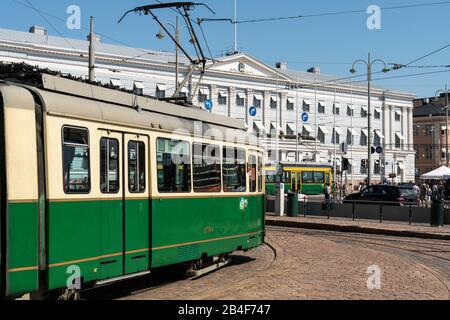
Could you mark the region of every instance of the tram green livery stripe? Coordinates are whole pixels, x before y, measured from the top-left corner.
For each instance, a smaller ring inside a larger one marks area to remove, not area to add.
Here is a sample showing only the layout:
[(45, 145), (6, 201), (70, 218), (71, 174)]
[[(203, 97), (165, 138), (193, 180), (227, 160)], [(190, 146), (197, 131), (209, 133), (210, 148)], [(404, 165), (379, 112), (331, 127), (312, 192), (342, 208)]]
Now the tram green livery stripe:
[[(141, 271), (200, 258), (205, 253), (210, 256), (234, 251), (238, 248), (249, 249), (262, 244), (264, 240), (264, 195), (245, 197), (177, 198), (173, 199), (129, 200), (125, 201), (125, 228), (123, 228), (122, 201), (108, 201), (50, 202), (48, 208), (49, 241), (48, 246), (49, 274), (49, 289), (65, 288), (71, 266), (79, 267), (84, 282), (99, 280)], [(123, 258), (122, 251), (124, 242), (127, 254)], [(122, 236), (125, 230), (125, 242)]]
[(13, 295), (36, 291), (38, 288), (38, 208), (37, 201), (31, 202), (8, 202), (8, 224), (7, 228), (8, 232), (7, 245), (7, 295)]

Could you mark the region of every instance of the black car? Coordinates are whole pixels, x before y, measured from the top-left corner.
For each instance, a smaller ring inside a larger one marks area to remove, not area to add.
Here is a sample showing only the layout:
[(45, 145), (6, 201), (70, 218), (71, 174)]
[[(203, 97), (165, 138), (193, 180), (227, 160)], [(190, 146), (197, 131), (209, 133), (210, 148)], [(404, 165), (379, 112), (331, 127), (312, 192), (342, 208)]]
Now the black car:
[(343, 201), (345, 203), (354, 203), (377, 204), (382, 203), (388, 205), (397, 205), (401, 206), (406, 205), (418, 205), (418, 196), (416, 192), (413, 187), (407, 186), (376, 185), (372, 185), (367, 187), (360, 192), (351, 194), (345, 197)]

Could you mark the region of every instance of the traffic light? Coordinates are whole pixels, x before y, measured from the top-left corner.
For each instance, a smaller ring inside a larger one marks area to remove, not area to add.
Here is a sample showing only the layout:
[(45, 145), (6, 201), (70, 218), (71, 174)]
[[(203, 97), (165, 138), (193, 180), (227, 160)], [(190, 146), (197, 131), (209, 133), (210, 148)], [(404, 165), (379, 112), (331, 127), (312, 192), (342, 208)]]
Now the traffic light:
[(365, 168), (367, 167), (367, 159), (362, 159), (361, 162), (361, 166)]

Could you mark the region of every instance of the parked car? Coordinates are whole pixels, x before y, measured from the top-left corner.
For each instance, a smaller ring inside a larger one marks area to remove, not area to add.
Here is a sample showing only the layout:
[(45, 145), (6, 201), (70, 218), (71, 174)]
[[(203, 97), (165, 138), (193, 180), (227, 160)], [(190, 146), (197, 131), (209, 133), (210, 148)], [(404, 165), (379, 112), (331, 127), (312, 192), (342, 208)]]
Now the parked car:
[(302, 203), (306, 203), (308, 202), (308, 198), (307, 195), (304, 194), (300, 192), (298, 194), (298, 201)]
[[(298, 201), (303, 203), (304, 201), (306, 204), (307, 200), (307, 195), (304, 194), (299, 191), (298, 194)], [(285, 193), (285, 198), (287, 198), (287, 193)]]
[(343, 203), (352, 203), (354, 202), (368, 204), (377, 204), (382, 203), (386, 205), (397, 205), (401, 206), (408, 205), (418, 205), (419, 203), (417, 192), (415, 191), (413, 187), (407, 186), (374, 185), (371, 185), (366, 188), (360, 192), (351, 194), (344, 198)]

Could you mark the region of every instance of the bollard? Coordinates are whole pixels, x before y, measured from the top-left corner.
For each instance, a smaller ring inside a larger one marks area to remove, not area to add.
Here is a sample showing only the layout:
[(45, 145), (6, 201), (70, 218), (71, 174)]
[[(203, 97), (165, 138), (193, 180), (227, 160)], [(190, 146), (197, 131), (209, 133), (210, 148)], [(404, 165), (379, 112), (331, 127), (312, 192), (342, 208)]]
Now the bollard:
[(444, 223), (444, 204), (443, 200), (439, 199), (435, 199), (432, 203), (431, 212), (431, 226), (438, 227), (442, 227)]
[(382, 223), (382, 219), (383, 221), (382, 216), (382, 211), (383, 213), (382, 207), (382, 203), (380, 203), (380, 212), (379, 212), (380, 214), (379, 219), (380, 217), (380, 223)]
[(353, 201), (352, 204), (352, 220), (355, 221), (355, 201)]

